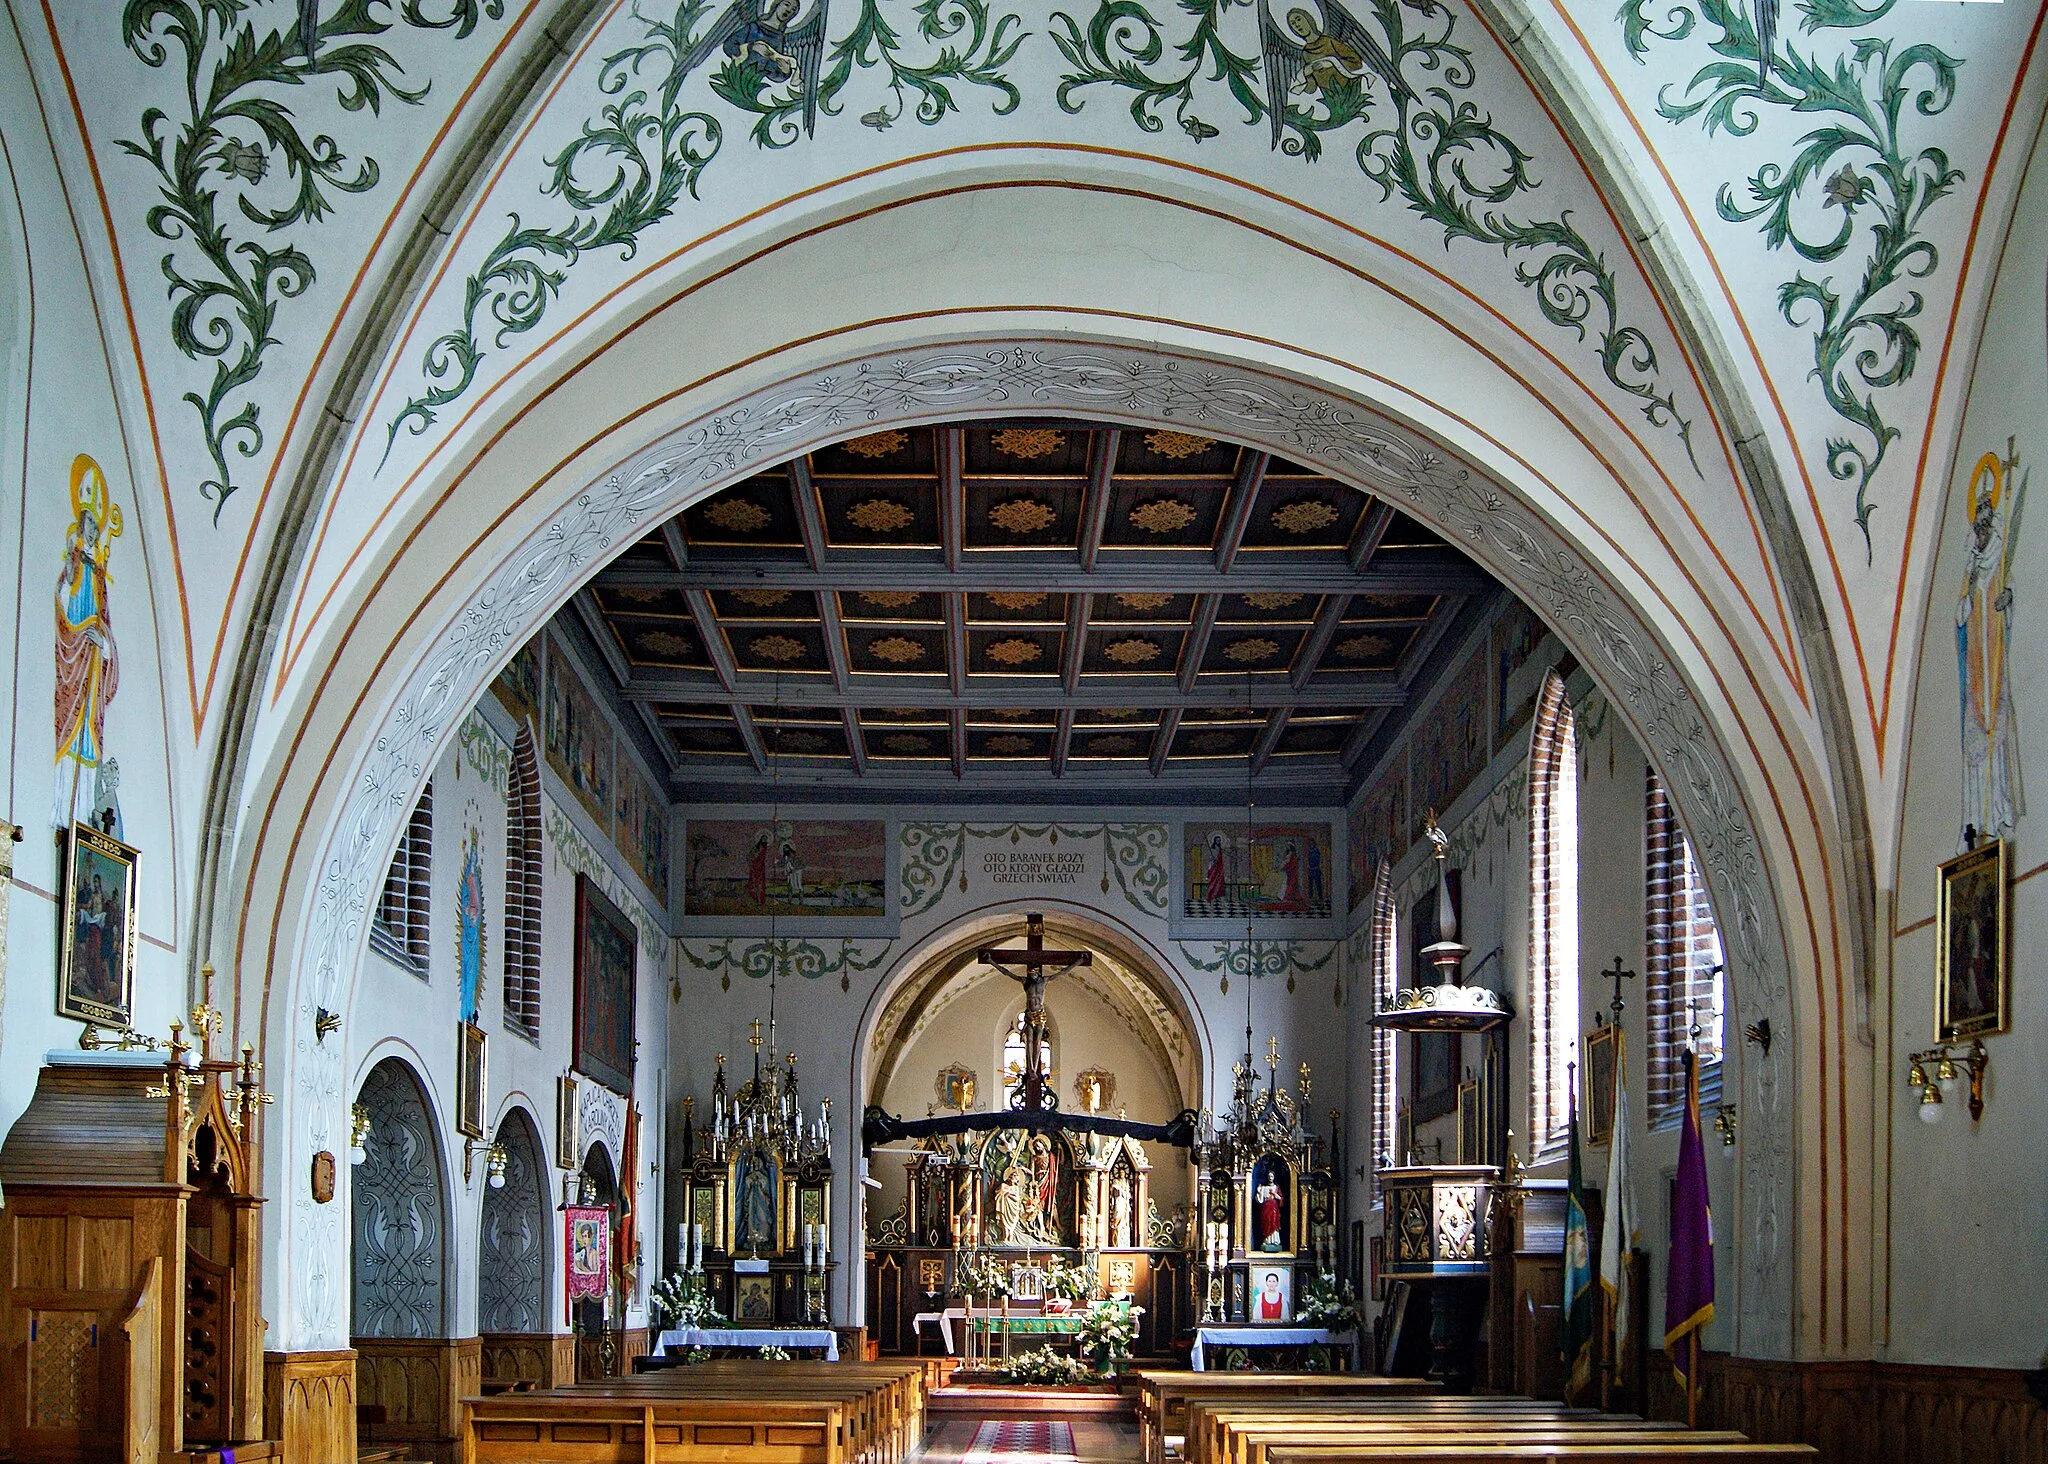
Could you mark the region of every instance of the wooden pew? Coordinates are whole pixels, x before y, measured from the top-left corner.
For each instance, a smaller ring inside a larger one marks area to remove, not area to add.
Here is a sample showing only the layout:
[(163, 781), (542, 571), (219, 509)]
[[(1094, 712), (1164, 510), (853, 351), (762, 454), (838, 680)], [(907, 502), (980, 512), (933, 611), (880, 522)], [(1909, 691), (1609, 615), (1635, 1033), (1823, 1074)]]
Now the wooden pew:
[(1392, 1420), (1451, 1426), (1510, 1420), (1526, 1420), (1553, 1426), (1561, 1422), (1602, 1417), (1589, 1410), (1564, 1410), (1560, 1404), (1517, 1397), (1428, 1395), (1386, 1398), (1272, 1400), (1261, 1405), (1258, 1400), (1236, 1400), (1224, 1403), (1196, 1401), (1189, 1403), (1182, 1455), (1187, 1464), (1226, 1464), (1243, 1457), (1246, 1446), (1278, 1428), (1293, 1436), (1305, 1437), (1318, 1430), (1341, 1432), (1367, 1420)]
[(1231, 1373), (1140, 1370), (1134, 1375), (1138, 1386), (1141, 1445), (1146, 1464), (1165, 1464), (1169, 1437), (1180, 1434), (1189, 1400), (1344, 1398), (1414, 1396), (1441, 1392), (1436, 1384), (1420, 1379), (1390, 1378), (1363, 1374)]
[[(1484, 1447), (1482, 1459), (1507, 1464), (1539, 1460), (1546, 1464), (1799, 1464), (1819, 1457), (1811, 1446), (1800, 1444), (1762, 1444), (1750, 1442), (1692, 1442), (1684, 1434), (1665, 1441), (1609, 1444), (1595, 1437), (1559, 1442), (1492, 1444)], [(1271, 1456), (1275, 1464), (1455, 1464), (1467, 1464), (1475, 1458), (1473, 1445), (1440, 1436), (1427, 1441), (1355, 1446), (1341, 1452), (1277, 1450)]]

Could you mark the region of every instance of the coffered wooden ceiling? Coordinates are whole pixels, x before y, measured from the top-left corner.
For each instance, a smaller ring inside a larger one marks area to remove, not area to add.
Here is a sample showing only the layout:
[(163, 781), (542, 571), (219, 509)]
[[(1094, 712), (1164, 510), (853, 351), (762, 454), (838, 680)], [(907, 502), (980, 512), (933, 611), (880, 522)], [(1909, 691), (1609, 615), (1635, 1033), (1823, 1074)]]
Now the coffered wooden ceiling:
[(1436, 651), (1499, 590), (1496, 582), (1443, 540), (1386, 504), (1269, 454), (1189, 433), (1021, 419), (858, 436), (737, 484), (662, 525), (606, 568), (578, 597), (575, 616), (676, 775), (677, 796), (741, 796), (766, 781), (894, 796), (937, 780), (1002, 793), (1108, 783), (1127, 796), (1244, 792), (1247, 777), (1328, 794), (1390, 723)]

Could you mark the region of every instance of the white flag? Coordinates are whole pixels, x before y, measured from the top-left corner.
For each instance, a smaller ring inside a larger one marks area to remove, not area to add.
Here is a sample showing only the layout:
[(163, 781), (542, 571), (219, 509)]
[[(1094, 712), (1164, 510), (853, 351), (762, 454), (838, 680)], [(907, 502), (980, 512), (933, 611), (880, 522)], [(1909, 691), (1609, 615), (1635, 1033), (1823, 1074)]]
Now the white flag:
[[(1610, 1302), (1612, 1321), (1610, 1356), (1618, 1362), (1624, 1357), (1632, 1330), (1631, 1313), (1635, 1300), (1630, 1291), (1627, 1258), (1639, 1235), (1639, 1214), (1633, 1190), (1625, 1083), (1617, 1082), (1605, 1195), (1605, 1209), (1599, 1271), (1600, 1282)], [(1617, 1052), (1617, 1073), (1622, 1060)]]

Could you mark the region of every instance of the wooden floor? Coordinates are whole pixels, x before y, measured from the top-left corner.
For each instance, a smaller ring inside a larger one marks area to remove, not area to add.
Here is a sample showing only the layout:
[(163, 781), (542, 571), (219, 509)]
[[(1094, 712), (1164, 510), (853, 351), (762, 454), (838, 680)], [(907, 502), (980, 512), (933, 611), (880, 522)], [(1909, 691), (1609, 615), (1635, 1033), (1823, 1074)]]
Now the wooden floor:
[[(1140, 1437), (1135, 1423), (1078, 1418), (1072, 1420), (1076, 1456), (1080, 1464), (1136, 1464), (1141, 1458)], [(971, 1446), (981, 1421), (1018, 1415), (993, 1410), (980, 1416), (957, 1413), (934, 1417), (922, 1452), (912, 1457), (921, 1464), (957, 1464)]]

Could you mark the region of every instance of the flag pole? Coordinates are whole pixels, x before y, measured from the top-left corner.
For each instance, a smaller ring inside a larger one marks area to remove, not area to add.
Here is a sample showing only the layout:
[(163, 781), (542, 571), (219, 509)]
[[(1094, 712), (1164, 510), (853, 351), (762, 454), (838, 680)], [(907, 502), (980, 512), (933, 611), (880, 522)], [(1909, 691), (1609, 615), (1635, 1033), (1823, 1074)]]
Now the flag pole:
[(1696, 1328), (1689, 1336), (1690, 1363), (1687, 1372), (1687, 1426), (1689, 1430), (1696, 1430), (1698, 1426), (1697, 1412), (1699, 1379), (1700, 1351), (1699, 1333)]
[[(1611, 1411), (1613, 1377), (1616, 1366), (1614, 1336), (1614, 1312), (1613, 1297), (1603, 1284), (1601, 1291), (1602, 1325), (1601, 1329), (1603, 1358), (1601, 1369), (1601, 1386), (1600, 1407), (1603, 1412)], [(1611, 1211), (1606, 1218), (1605, 1223), (1614, 1223)]]

